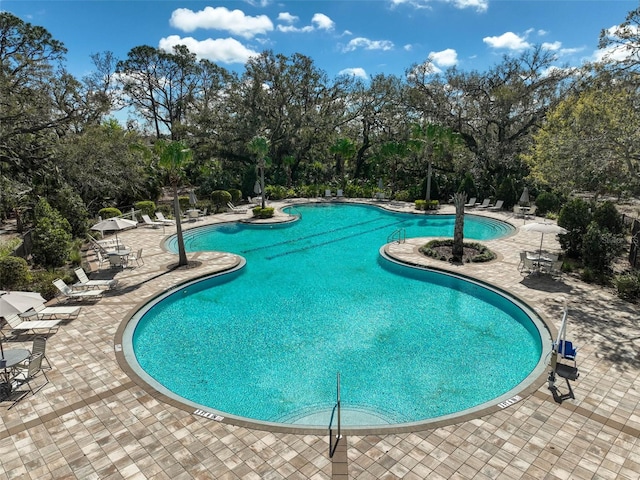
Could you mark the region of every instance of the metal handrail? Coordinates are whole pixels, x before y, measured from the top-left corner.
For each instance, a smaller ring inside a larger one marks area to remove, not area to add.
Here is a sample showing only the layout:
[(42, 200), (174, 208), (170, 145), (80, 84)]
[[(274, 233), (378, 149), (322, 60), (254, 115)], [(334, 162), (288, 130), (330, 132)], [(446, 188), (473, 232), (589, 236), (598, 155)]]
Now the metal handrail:
[(290, 212), (295, 212), (295, 214), (293, 213), (289, 213), (289, 215), (294, 216), (298, 216), (300, 220), (301, 218), (302, 220), (302, 213), (294, 206), (290, 206), (292, 207), (289, 207)]
[[(341, 438), (341, 411), (340, 388), (340, 374), (338, 371), (337, 376), (337, 392), (336, 403), (333, 408), (329, 424), (329, 457), (332, 458), (334, 454), (337, 447), (338, 443)], [(333, 434), (333, 428), (332, 428), (334, 416), (337, 411), (337, 434), (335, 437), (335, 445), (333, 442), (334, 437)]]
[[(406, 239), (406, 232), (405, 228), (398, 228), (387, 237), (387, 243), (391, 243), (395, 240), (398, 244), (402, 243), (405, 243)], [(394, 239), (397, 237), (397, 240)]]

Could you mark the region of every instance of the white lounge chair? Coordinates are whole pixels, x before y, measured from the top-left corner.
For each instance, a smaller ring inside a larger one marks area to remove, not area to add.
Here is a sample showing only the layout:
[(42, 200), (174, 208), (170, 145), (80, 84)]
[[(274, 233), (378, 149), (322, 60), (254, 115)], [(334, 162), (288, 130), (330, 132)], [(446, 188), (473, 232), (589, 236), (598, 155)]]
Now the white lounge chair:
[(151, 220), (149, 216), (145, 214), (141, 215), (143, 222), (144, 225), (153, 228), (158, 228), (165, 225), (163, 222), (158, 222)]
[(81, 289), (103, 288), (108, 289), (115, 287), (118, 281), (114, 279), (98, 279), (90, 280), (82, 267), (75, 269), (76, 278), (77, 277), (79, 281), (72, 285), (72, 288)]
[(61, 319), (55, 320), (41, 320), (25, 321), (17, 314), (13, 314), (4, 318), (11, 329), (14, 332), (26, 333), (31, 331), (35, 334), (37, 330), (46, 330), (47, 334), (58, 329)]
[(327, 198), (331, 198), (332, 196), (332, 191), (330, 189), (326, 189), (325, 191), (325, 195), (323, 195)]
[(99, 298), (104, 294), (104, 290), (100, 289), (86, 290), (79, 291), (75, 291), (70, 287), (61, 279), (57, 279), (52, 282), (58, 289), (66, 298), (68, 300), (83, 300), (87, 299), (94, 300)]
[(481, 205), (478, 205), (478, 208), (482, 208), (483, 209), (488, 208), (491, 206), (490, 203), (490, 198), (485, 198)]
[(227, 205), (231, 212), (232, 213), (247, 213), (248, 209), (244, 207), (236, 207), (233, 203), (229, 202), (227, 202)]
[(163, 213), (158, 211), (155, 214), (157, 221), (161, 222), (165, 225), (175, 225), (176, 221), (172, 219), (169, 219), (165, 218)]
[(476, 197), (471, 197), (468, 202), (463, 206), (466, 208), (472, 208), (476, 206), (475, 204), (476, 202)]
[(501, 210), (503, 206), (504, 202), (503, 200), (497, 200), (495, 204), (495, 205), (489, 207), (488, 209), (491, 210)]
[(38, 320), (71, 320), (77, 318), (81, 310), (81, 306), (46, 306), (44, 303), (18, 315), (24, 320), (29, 320), (35, 317)]
[(338, 189), (336, 195), (337, 198), (341, 198), (345, 195), (343, 195), (343, 191), (342, 189)]

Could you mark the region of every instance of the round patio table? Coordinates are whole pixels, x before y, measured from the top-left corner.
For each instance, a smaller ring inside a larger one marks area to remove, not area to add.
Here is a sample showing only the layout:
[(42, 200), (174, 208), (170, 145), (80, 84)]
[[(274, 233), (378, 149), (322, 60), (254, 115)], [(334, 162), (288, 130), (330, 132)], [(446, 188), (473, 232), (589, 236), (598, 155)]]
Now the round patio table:
[(12, 390), (11, 377), (13, 367), (25, 360), (30, 356), (31, 352), (26, 349), (11, 349), (3, 351), (3, 357), (0, 357), (0, 368), (3, 368), (0, 372), (0, 398), (4, 399), (10, 396)]

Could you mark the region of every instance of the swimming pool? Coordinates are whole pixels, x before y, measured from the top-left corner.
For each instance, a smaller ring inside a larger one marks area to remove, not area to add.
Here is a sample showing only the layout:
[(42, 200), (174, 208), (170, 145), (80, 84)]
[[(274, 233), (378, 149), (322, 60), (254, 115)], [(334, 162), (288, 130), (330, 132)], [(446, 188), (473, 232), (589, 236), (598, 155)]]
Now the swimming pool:
[[(227, 224), (186, 231), (185, 242), (188, 250), (217, 250), (235, 252), (248, 259), (245, 267), (232, 273), (186, 284), (161, 296), (134, 315), (122, 345), (128, 342), (143, 375), (160, 390), (172, 392), (192, 404), (233, 416), (270, 423), (326, 427), (335, 398), (335, 375), (341, 373), (343, 425), (352, 427), (409, 424), (456, 414), (507, 398), (539, 369), (544, 346), (534, 313), (525, 306), (484, 285), (433, 272), (396, 265), (381, 257), (377, 251), (394, 229), (406, 228), (407, 236), (451, 235), (453, 218), (391, 213), (369, 206), (296, 206), (302, 217), (298, 222), (281, 226)], [(467, 216), (465, 236), (484, 240), (506, 234), (510, 229), (495, 222)]]

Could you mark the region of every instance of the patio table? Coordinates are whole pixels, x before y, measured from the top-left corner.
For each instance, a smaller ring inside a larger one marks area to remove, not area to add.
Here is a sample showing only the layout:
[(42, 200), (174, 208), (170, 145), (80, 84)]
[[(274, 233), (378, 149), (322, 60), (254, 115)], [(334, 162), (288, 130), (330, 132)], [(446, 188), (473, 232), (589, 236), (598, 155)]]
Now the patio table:
[(0, 359), (0, 399), (3, 400), (10, 397), (12, 389), (12, 381), (13, 367), (30, 357), (31, 352), (26, 349), (10, 349), (4, 351), (4, 360)]

